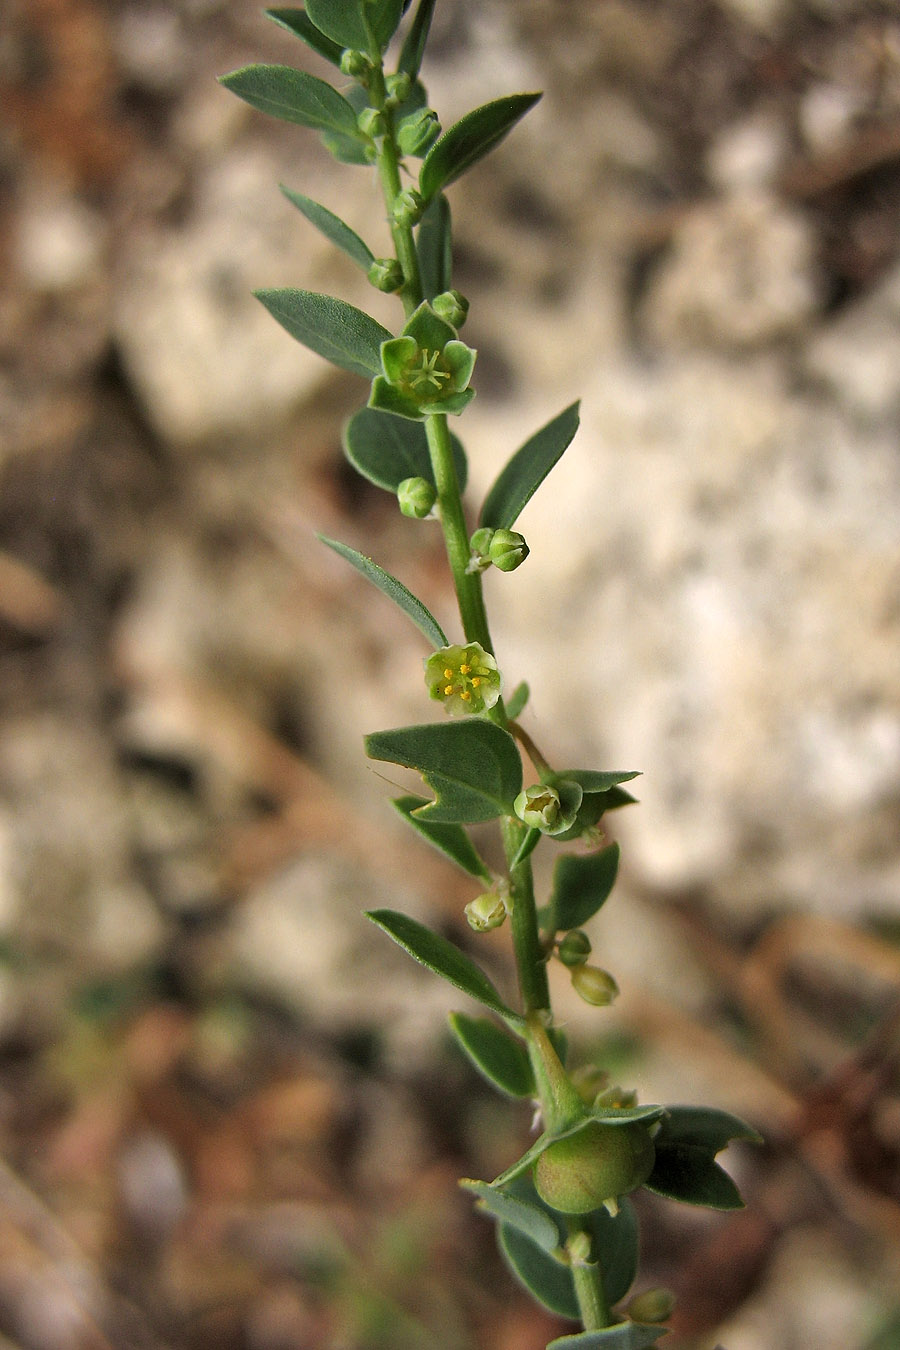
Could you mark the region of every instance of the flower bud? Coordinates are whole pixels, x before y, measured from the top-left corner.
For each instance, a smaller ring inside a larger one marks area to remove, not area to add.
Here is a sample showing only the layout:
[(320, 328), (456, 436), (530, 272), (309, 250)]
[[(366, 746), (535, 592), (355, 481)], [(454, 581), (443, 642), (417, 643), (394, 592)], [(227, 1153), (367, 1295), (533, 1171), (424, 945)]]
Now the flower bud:
[(461, 328), (465, 321), (470, 307), (468, 299), (455, 289), (437, 294), (431, 304), (437, 314), (447, 322), (457, 329)]
[(539, 1196), (554, 1209), (567, 1214), (588, 1213), (636, 1189), (646, 1181), (654, 1166), (655, 1150), (648, 1130), (639, 1122), (613, 1126), (592, 1120), (575, 1133), (553, 1142), (540, 1155), (535, 1166), (534, 1181)]
[(488, 552), (494, 531), (489, 527), (481, 527), (472, 534), (470, 541), (470, 558), (466, 569), (468, 573), (479, 573), (485, 570), (490, 564)]
[(592, 1244), (590, 1235), (585, 1230), (580, 1230), (571, 1236), (566, 1245), (571, 1265), (584, 1265), (590, 1262), (592, 1251)]
[(407, 226), (415, 225), (420, 219), (424, 209), (424, 203), (420, 194), (413, 189), (407, 189), (398, 194), (394, 201), (392, 214), (395, 222), (400, 225)]
[(557, 950), (558, 959), (568, 967), (575, 967), (583, 965), (592, 952), (591, 943), (586, 933), (577, 929), (569, 932), (560, 940)]
[(369, 282), (377, 289), (386, 293), (393, 293), (399, 290), (404, 282), (402, 267), (396, 259), (388, 258), (375, 258), (369, 268), (367, 273)]
[(398, 147), (402, 155), (423, 157), (440, 134), (441, 126), (436, 113), (432, 109), (422, 108), (400, 120), (396, 133)]
[(505, 921), (507, 910), (503, 898), (496, 892), (487, 892), (480, 895), (474, 900), (467, 904), (464, 911), (469, 924), (475, 931), (484, 932), (497, 928)]
[(515, 570), (527, 558), (529, 551), (528, 547), (523, 536), (517, 532), (505, 529), (499, 529), (494, 532), (489, 549), (489, 559), (500, 571), (507, 572)]
[(340, 59), (339, 66), (342, 74), (365, 83), (372, 70), (372, 64), (368, 56), (364, 52), (351, 48), (343, 50)]
[(558, 823), (560, 812), (560, 795), (554, 787), (542, 784), (536, 784), (529, 787), (517, 796), (514, 803), (515, 813), (528, 827), (550, 832)]
[(368, 106), (357, 115), (357, 125), (363, 134), (373, 140), (386, 136), (387, 128), (383, 114), (377, 109)]
[(660, 1323), (670, 1318), (676, 1303), (676, 1297), (672, 1291), (661, 1287), (647, 1290), (632, 1298), (627, 1305), (625, 1310), (630, 1320), (646, 1323)]
[(583, 1001), (593, 1006), (606, 1006), (613, 1002), (619, 992), (618, 985), (610, 973), (598, 967), (583, 964), (575, 967), (571, 973), (572, 986)]
[(397, 494), (400, 511), (406, 516), (417, 519), (425, 519), (431, 514), (438, 496), (433, 485), (422, 477), (411, 477), (404, 480), (398, 485)]
[(385, 87), (388, 98), (394, 106), (400, 105), (409, 98), (412, 88), (412, 79), (408, 73), (402, 71), (385, 77)]

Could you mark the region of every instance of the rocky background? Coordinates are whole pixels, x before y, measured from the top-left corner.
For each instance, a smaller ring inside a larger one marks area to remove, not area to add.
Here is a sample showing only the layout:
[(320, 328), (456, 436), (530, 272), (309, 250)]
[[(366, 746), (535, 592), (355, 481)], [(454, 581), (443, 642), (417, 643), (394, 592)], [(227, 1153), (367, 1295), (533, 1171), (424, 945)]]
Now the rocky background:
[[(315, 529), (346, 540), (401, 574), (450, 626), (453, 612), (435, 527), (407, 521), (343, 465), (339, 429), (366, 391), (289, 340), (249, 294), (259, 286), (298, 285), (339, 294), (395, 324), (395, 314), (283, 199), (277, 182), (314, 195), (385, 252), (383, 217), (371, 174), (334, 165), (311, 134), (267, 121), (222, 91), (214, 76), (254, 59), (323, 67), (246, 0), (6, 0), (0, 32), (0, 1063), (0, 1344), (26, 1350), (537, 1350), (566, 1327), (517, 1295), (454, 1178), (497, 1173), (527, 1140), (528, 1118), (492, 1099), (445, 1041), (451, 994), (367, 930), (359, 910), (382, 903), (425, 916), (463, 943), (469, 886), (400, 831), (386, 802), (393, 788), (361, 758), (363, 732), (429, 717), (415, 631), (314, 540)], [(734, 1159), (749, 1209), (725, 1218), (647, 1205), (646, 1280), (678, 1291), (672, 1350), (889, 1350), (900, 1345), (900, 457), (900, 13), (886, 0), (441, 0), (425, 78), (445, 124), (500, 93), (543, 87), (545, 99), (492, 157), (452, 189), (458, 286), (471, 297), (478, 397), (462, 424), (476, 502), (512, 449), (577, 396), (583, 399), (580, 437), (521, 520), (533, 552), (523, 571), (488, 578), (495, 634), (506, 679), (532, 684), (528, 729), (555, 762), (641, 769), (640, 806), (616, 816), (625, 876), (591, 934), (624, 988), (614, 1014), (590, 1011), (558, 987), (571, 1035), (651, 1100), (703, 1100), (744, 1114), (768, 1136), (766, 1148)], [(510, 979), (503, 934), (476, 946), (501, 983)]]

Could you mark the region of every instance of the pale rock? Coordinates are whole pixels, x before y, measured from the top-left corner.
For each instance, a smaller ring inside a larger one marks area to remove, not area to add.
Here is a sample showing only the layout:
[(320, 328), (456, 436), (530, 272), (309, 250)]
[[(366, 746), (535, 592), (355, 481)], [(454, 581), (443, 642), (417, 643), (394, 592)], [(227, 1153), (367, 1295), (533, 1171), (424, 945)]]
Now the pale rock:
[(848, 85), (843, 85), (832, 82), (820, 82), (813, 85), (804, 95), (799, 106), (800, 127), (808, 146), (815, 153), (825, 153), (834, 149), (842, 141), (864, 103), (862, 92)]
[(850, 414), (864, 422), (876, 425), (885, 421), (894, 421), (900, 414), (900, 270), (898, 266), (879, 286), (876, 291), (857, 302), (816, 333), (805, 353), (806, 371), (813, 379), (823, 382)]
[(719, 133), (707, 154), (707, 170), (710, 181), (725, 193), (764, 191), (773, 181), (786, 158), (787, 148), (783, 119), (773, 110), (762, 108)]
[(25, 283), (37, 292), (55, 293), (68, 291), (82, 286), (94, 278), (100, 265), (105, 244), (105, 227), (99, 217), (59, 182), (40, 179), (28, 190), (16, 216), (16, 232), (13, 245), (13, 260)]

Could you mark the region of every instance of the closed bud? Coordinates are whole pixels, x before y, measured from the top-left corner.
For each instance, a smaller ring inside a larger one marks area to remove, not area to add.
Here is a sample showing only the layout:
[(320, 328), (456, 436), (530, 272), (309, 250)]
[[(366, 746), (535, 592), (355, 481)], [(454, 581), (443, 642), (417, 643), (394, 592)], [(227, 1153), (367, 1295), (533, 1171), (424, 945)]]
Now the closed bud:
[(389, 100), (395, 106), (400, 105), (409, 98), (412, 88), (412, 81), (410, 75), (406, 72), (397, 72), (386, 77), (385, 82), (386, 92)]
[(465, 907), (465, 913), (468, 923), (475, 931), (485, 932), (496, 928), (504, 923), (507, 913), (506, 906), (502, 897), (496, 892), (488, 892), (480, 895)]
[(383, 137), (387, 132), (387, 127), (382, 113), (375, 108), (366, 107), (357, 115), (357, 124), (362, 134), (373, 140)]
[(584, 964), (591, 953), (591, 943), (586, 933), (581, 930), (572, 930), (561, 939), (558, 945), (557, 954), (560, 961), (568, 967), (576, 967)]
[(422, 477), (410, 477), (400, 483), (397, 490), (398, 503), (401, 513), (408, 517), (419, 519), (425, 519), (431, 514), (438, 496), (433, 485)]
[(590, 1263), (592, 1251), (592, 1244), (590, 1235), (585, 1230), (580, 1230), (571, 1236), (566, 1245), (571, 1265), (584, 1265)]
[(388, 258), (378, 258), (372, 261), (367, 273), (369, 282), (379, 290), (386, 293), (393, 293), (399, 290), (404, 282), (402, 267), (396, 259)]
[(431, 109), (423, 108), (401, 119), (396, 132), (398, 148), (403, 155), (423, 157), (440, 134), (441, 126), (436, 113)]
[(395, 222), (400, 225), (409, 226), (415, 225), (420, 219), (424, 209), (424, 205), (421, 195), (413, 189), (403, 190), (395, 199), (393, 206), (393, 217)]
[(470, 557), (466, 572), (471, 573), (479, 573), (485, 570), (490, 564), (488, 552), (494, 531), (489, 527), (481, 527), (472, 534), (470, 541)]
[(606, 1006), (612, 1003), (619, 993), (618, 985), (610, 973), (598, 967), (587, 965), (578, 965), (571, 972), (572, 986), (583, 1001), (593, 1006)]
[(467, 317), (470, 305), (468, 299), (457, 290), (453, 289), (436, 295), (432, 302), (432, 306), (437, 314), (456, 329), (461, 328)]
[(529, 550), (523, 536), (517, 532), (505, 529), (499, 529), (494, 532), (489, 549), (489, 557), (494, 566), (504, 572), (515, 571), (528, 556)]
[(627, 1316), (633, 1321), (653, 1324), (662, 1322), (668, 1319), (674, 1310), (676, 1299), (673, 1291), (660, 1287), (648, 1290), (632, 1298), (626, 1307)]
[(340, 71), (347, 76), (365, 82), (372, 71), (372, 63), (365, 53), (356, 49), (348, 48), (343, 51), (340, 58)]

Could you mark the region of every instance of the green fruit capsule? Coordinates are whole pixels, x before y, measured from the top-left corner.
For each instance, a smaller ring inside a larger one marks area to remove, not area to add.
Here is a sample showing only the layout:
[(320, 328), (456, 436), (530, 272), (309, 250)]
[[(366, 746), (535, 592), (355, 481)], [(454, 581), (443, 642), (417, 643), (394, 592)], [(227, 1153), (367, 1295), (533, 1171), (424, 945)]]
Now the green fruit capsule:
[(642, 1186), (654, 1167), (655, 1149), (647, 1128), (638, 1122), (622, 1125), (605, 1125), (598, 1122), (591, 1122), (576, 1133), (552, 1143), (539, 1157), (535, 1167), (534, 1180), (538, 1195), (554, 1209), (569, 1214), (589, 1213)]

